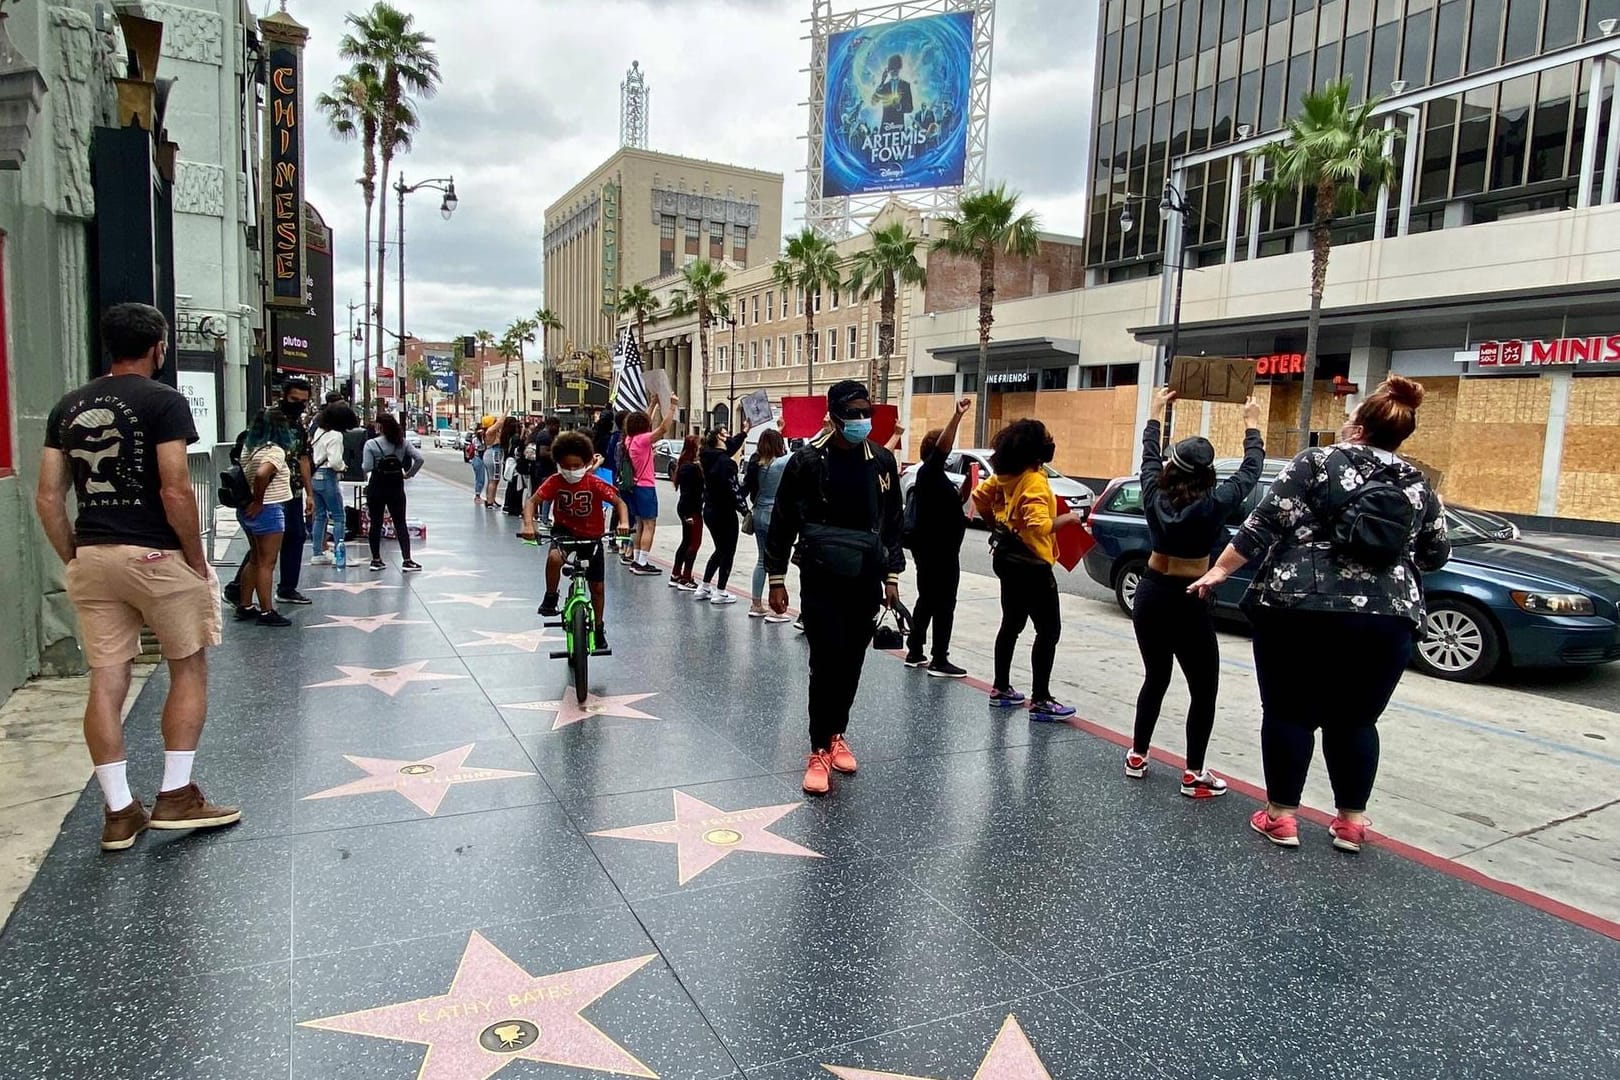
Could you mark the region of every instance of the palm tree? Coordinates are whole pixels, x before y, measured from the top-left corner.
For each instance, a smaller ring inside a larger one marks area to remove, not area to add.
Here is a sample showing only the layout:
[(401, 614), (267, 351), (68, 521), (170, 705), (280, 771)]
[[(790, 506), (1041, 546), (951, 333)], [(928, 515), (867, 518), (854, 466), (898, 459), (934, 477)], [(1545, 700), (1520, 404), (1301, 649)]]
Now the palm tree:
[(326, 117), (335, 136), (343, 142), (358, 137), (362, 143), (363, 161), (362, 176), (357, 182), (362, 188), (365, 213), (363, 257), (365, 285), (363, 332), (364, 375), (359, 401), (370, 400), (372, 281), (369, 257), (376, 188), (378, 132), (384, 104), (381, 81), (375, 68), (365, 63), (357, 63), (351, 71), (335, 78), (332, 90), (319, 96), (316, 106)]
[[(504, 339), (511, 347), (507, 356), (504, 371), (508, 384), (510, 383), (510, 360), (518, 359), (520, 367), (520, 379), (525, 363), (524, 345), (536, 343), (539, 324), (534, 320), (522, 318), (513, 321), (506, 330)], [(522, 401), (522, 393), (514, 393), (514, 406)]]
[(521, 354), (521, 345), (513, 339), (510, 332), (497, 343), (495, 351), (503, 361), (503, 374), (501, 407), (503, 416), (510, 414), (507, 395), (510, 388), (510, 362)]
[(645, 325), (648, 317), (657, 310), (658, 304), (654, 293), (640, 283), (621, 288), (617, 302), (616, 309), (618, 314), (632, 318), (636, 327), (638, 348), (645, 354)]
[(454, 376), (456, 389), (453, 400), (456, 413), (456, 424), (459, 431), (461, 420), (461, 406), (465, 390), (465, 382), (466, 376), (473, 366), (473, 358), (466, 357), (458, 347), (452, 355), (450, 362), (450, 373)]
[(407, 367), (406, 376), (409, 381), (415, 384), (418, 391), (418, 399), (419, 407), (426, 409), (426, 386), (434, 377), (431, 368), (424, 360), (415, 360)]
[(1039, 221), (1033, 212), (1019, 213), (1019, 195), (1001, 184), (992, 189), (964, 197), (956, 214), (948, 216), (941, 221), (943, 232), (932, 244), (933, 251), (977, 262), (980, 270), (978, 380), (975, 413), (975, 444), (980, 446), (988, 445), (988, 350), (994, 315), (996, 260), (1000, 254), (1019, 259), (1031, 258), (1039, 252)]
[(543, 387), (547, 388), (544, 394), (549, 395), (553, 381), (549, 370), (552, 354), (546, 343), (545, 335), (552, 331), (563, 331), (564, 324), (558, 315), (550, 309), (542, 306), (535, 311), (533, 321), (540, 336)]
[[(381, 158), (380, 181), (385, 196), (394, 156), (408, 151), (419, 121), (409, 96), (431, 97), (442, 81), (433, 37), (415, 29), (415, 18), (384, 0), (378, 0), (366, 14), (349, 13), (345, 21), (353, 29), (340, 40), (339, 55), (358, 65), (366, 65), (377, 74), (384, 100), (377, 127), (377, 147)], [(387, 208), (386, 196), (378, 206), (377, 295), (379, 360), (383, 349), (382, 316), (385, 275)]]
[(474, 336), (478, 349), (477, 354), (478, 360), (480, 388), (484, 385), (483, 374), (483, 359), (486, 351), (495, 351), (499, 340), (488, 328), (475, 331)]
[(710, 369), (710, 354), (708, 336), (711, 322), (716, 318), (729, 318), (729, 299), (725, 291), (727, 272), (706, 260), (700, 259), (684, 266), (681, 272), (682, 285), (672, 291), (671, 307), (673, 315), (680, 317), (696, 315), (701, 359), (702, 405), (701, 415), (708, 416), (708, 384)]
[(841, 260), (834, 243), (810, 228), (805, 228), (800, 234), (787, 240), (783, 256), (773, 265), (772, 278), (784, 291), (784, 298), (795, 289), (802, 291), (805, 296), (807, 381), (808, 394), (815, 395), (814, 366), (817, 353), (817, 339), (814, 319), (816, 298), (823, 289), (838, 289), (842, 286)]
[(1330, 83), (1320, 91), (1303, 94), (1300, 113), (1288, 121), (1286, 137), (1253, 153), (1266, 164), (1266, 176), (1246, 193), (1251, 202), (1270, 201), (1294, 196), (1301, 188), (1314, 189), (1310, 305), (1304, 366), (1299, 430), (1301, 448), (1308, 443), (1323, 296), (1332, 243), (1332, 230), (1336, 214), (1353, 212), (1365, 204), (1367, 192), (1394, 183), (1398, 171), (1389, 150), (1390, 132), (1376, 125), (1371, 114), (1382, 99), (1374, 97), (1358, 106), (1351, 105), (1352, 83), (1348, 79)]
[(895, 318), (899, 285), (920, 286), (926, 284), (926, 271), (916, 258), (919, 242), (904, 222), (896, 221), (887, 226), (870, 231), (871, 246), (852, 257), (847, 285), (860, 300), (868, 301), (880, 297), (880, 315), (878, 352), (881, 359), (881, 375), (879, 379), (879, 402), (887, 403), (890, 366), (895, 344)]

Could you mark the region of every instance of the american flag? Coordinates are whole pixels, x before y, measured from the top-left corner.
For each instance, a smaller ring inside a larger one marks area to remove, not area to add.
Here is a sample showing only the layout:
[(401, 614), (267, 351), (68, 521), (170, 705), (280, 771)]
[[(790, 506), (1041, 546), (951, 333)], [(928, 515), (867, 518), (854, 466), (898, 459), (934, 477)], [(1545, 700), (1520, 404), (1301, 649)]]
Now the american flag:
[(615, 385), (612, 400), (615, 409), (622, 411), (645, 411), (650, 406), (638, 345), (630, 328), (626, 327), (617, 344), (613, 358)]

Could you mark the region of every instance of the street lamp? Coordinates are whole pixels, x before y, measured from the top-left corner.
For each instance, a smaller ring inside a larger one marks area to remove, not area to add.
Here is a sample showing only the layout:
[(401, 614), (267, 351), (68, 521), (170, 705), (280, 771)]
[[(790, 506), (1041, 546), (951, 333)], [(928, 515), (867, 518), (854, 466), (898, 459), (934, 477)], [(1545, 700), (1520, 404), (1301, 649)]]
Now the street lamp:
[(399, 302), (399, 324), (398, 337), (403, 341), (406, 336), (405, 293), (406, 282), (405, 271), (405, 196), (424, 189), (442, 192), (440, 212), (443, 219), (449, 221), (459, 204), (453, 177), (435, 178), (408, 185), (402, 173), (394, 187), (398, 200), (398, 230), (397, 234), (398, 254)]
[(715, 321), (729, 323), (731, 333), (730, 360), (728, 365), (730, 381), (728, 403), (728, 424), (736, 427), (735, 414), (736, 409), (735, 376), (738, 360), (736, 335), (738, 320), (733, 316), (717, 316)]
[[(1175, 214), (1179, 217), (1180, 239), (1176, 254), (1174, 295), (1170, 338), (1158, 360), (1154, 381), (1154, 387), (1164, 385), (1167, 379), (1169, 366), (1178, 352), (1186, 255), (1191, 240), (1192, 222), (1190, 216), (1199, 213), (1186, 200), (1182, 192), (1170, 183), (1166, 183), (1159, 201), (1159, 211), (1163, 218)], [(1122, 233), (1130, 233), (1135, 223), (1131, 211), (1131, 200), (1146, 202), (1147, 196), (1127, 192), (1119, 223)], [(1168, 444), (1173, 426), (1173, 412), (1167, 411), (1164, 423), (1164, 438)]]

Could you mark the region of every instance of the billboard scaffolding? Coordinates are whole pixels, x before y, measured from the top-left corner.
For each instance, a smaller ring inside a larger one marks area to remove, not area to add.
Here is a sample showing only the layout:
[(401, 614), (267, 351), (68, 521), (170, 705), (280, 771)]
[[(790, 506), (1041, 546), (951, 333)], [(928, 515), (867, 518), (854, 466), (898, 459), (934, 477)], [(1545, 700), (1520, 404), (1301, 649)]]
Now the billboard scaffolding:
[(833, 12), (834, 0), (815, 0), (811, 26), (811, 82), (805, 223), (834, 238), (847, 235), (853, 223), (872, 219), (896, 195), (927, 215), (954, 211), (962, 194), (985, 186), (991, 65), (994, 25), (994, 0), (904, 0), (861, 10)]

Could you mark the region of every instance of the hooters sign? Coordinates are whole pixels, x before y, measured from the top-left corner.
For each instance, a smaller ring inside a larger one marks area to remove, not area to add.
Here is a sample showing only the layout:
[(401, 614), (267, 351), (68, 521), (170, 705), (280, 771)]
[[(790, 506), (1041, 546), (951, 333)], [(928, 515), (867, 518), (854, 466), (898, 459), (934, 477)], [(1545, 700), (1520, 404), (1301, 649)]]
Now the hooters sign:
[(1620, 335), (1536, 340), (1517, 339), (1481, 342), (1474, 357), (1459, 353), (1463, 360), (1472, 359), (1478, 368), (1499, 369), (1534, 366), (1560, 366), (1590, 364), (1620, 364)]

